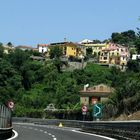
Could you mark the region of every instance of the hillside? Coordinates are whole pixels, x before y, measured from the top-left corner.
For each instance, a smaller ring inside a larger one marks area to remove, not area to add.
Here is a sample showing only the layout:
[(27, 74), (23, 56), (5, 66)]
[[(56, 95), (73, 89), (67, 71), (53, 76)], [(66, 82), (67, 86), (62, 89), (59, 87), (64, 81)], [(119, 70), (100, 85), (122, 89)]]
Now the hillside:
[(140, 120), (140, 111), (138, 111), (129, 115), (124, 114), (119, 116), (120, 117), (118, 117), (113, 120), (117, 121), (121, 121), (132, 120)]
[[(0, 103), (6, 104), (8, 100), (13, 100), (15, 104), (14, 113), (12, 113), (16, 116), (42, 117), (43, 111), (50, 103), (54, 104), (55, 108), (59, 110), (65, 110), (60, 114), (64, 113), (69, 114), (68, 110), (72, 111), (73, 115), (77, 115), (78, 112), (81, 117), (80, 93), (79, 92), (85, 84), (89, 84), (91, 87), (98, 84), (105, 84), (115, 89), (115, 91), (103, 105), (104, 107), (103, 111), (104, 117), (108, 119), (121, 114), (130, 114), (135, 111), (140, 110), (140, 103), (139, 105), (140, 97), (140, 63), (138, 60), (134, 61), (130, 60), (127, 65), (127, 69), (124, 73), (119, 69), (115, 67), (104, 67), (94, 63), (89, 63), (82, 69), (74, 69), (71, 71), (63, 71), (62, 67), (63, 65), (68, 66), (62, 62), (59, 56), (55, 57), (55, 58), (45, 62), (33, 60), (29, 57), (36, 53), (32, 51), (23, 51), (19, 49), (9, 52), (9, 54), (5, 54), (1, 45), (0, 47), (0, 79), (1, 77), (0, 86)], [(56, 115), (57, 118), (60, 115)], [(60, 113), (59, 111), (55, 113)]]

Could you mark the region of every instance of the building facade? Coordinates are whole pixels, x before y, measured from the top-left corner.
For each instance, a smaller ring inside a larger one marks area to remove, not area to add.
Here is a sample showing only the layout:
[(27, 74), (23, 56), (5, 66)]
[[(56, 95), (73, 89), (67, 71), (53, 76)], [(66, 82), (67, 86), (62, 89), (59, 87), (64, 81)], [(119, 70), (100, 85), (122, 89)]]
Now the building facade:
[(80, 91), (80, 101), (82, 105), (89, 105), (94, 104), (98, 102), (100, 102), (107, 99), (110, 94), (113, 93), (114, 89), (104, 84), (100, 84), (92, 87), (87, 88), (89, 87), (83, 89), (83, 90)]
[(48, 44), (38, 44), (37, 46), (39, 53), (43, 53), (43, 54), (48, 52)]
[(48, 46), (49, 48), (49, 50), (53, 47), (57, 46), (62, 48), (63, 52), (63, 55), (69, 58), (69, 57), (73, 57), (80, 58), (82, 55), (83, 57), (83, 51), (82, 46), (79, 46), (81, 45), (76, 43), (70, 42), (60, 42), (56, 43), (52, 43)]

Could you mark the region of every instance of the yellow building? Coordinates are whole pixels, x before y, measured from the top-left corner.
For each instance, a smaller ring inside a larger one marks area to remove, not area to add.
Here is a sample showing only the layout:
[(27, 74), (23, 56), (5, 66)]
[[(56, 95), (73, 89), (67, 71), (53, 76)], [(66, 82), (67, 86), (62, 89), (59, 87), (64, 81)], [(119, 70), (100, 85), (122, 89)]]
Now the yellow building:
[(108, 43), (106, 48), (103, 48), (100, 55), (99, 60), (100, 63), (111, 64), (123, 65), (127, 65), (127, 62), (129, 57), (129, 53), (128, 48), (117, 44), (112, 43)]
[(70, 57), (75, 57), (79, 58), (83, 56), (83, 52), (82, 49), (83, 47), (78, 44), (71, 42), (61, 42), (57, 43), (52, 43), (48, 46), (50, 51), (51, 47), (57, 46), (62, 47), (63, 52), (63, 56), (64, 55), (69, 58)]
[(107, 48), (107, 43), (93, 43), (95, 42), (87, 39), (86, 39), (80, 42), (79, 43), (84, 46), (85, 46), (85, 49), (90, 48), (92, 48), (92, 53), (94, 56), (95, 52), (98, 56), (102, 50), (103, 49)]

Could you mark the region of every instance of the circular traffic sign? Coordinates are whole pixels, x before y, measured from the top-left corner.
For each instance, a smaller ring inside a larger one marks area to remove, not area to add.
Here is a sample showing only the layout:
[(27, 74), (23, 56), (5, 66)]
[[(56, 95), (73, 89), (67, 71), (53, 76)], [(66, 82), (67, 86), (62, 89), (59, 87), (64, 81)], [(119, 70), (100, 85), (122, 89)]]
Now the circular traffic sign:
[(9, 101), (8, 103), (8, 107), (11, 109), (13, 109), (14, 105), (14, 102), (13, 101)]
[(88, 110), (87, 106), (85, 105), (83, 105), (82, 108), (82, 112), (87, 112)]

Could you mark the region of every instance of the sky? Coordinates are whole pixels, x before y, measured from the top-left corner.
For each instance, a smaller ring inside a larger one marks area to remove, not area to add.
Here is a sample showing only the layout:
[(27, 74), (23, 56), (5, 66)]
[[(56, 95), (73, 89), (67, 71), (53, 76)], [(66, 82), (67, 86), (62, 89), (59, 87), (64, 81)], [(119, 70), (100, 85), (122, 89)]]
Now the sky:
[(0, 42), (5, 44), (9, 42), (16, 46), (19, 45), (25, 45), (35, 47), (39, 44), (47, 44), (51, 43), (64, 41), (65, 37), (67, 41), (78, 42), (84, 39), (89, 39), (93, 40), (98, 39), (102, 41), (103, 40), (110, 38), (113, 32), (121, 32), (126, 31), (130, 29), (136, 31), (136, 27), (140, 27), (140, 22), (138, 19), (140, 15), (140, 0), (0, 0)]

